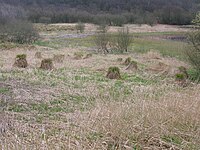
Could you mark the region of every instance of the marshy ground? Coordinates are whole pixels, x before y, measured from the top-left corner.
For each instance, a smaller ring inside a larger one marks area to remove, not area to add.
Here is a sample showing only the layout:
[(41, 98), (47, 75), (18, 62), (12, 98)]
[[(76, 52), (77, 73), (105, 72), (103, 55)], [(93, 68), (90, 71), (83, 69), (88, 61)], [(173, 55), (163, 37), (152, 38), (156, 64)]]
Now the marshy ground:
[[(180, 86), (175, 80), (175, 74), (180, 66), (190, 68), (184, 57), (184, 49), (187, 48), (187, 41), (173, 40), (169, 37), (184, 37), (186, 33), (189, 29), (176, 26), (159, 25), (152, 27), (144, 25), (140, 26), (132, 25), (128, 25), (132, 36), (133, 40), (128, 53), (122, 54), (114, 53), (105, 55), (97, 52), (94, 42), (94, 35), (97, 27), (87, 23), (85, 32), (81, 34), (77, 34), (74, 28), (75, 24), (58, 24), (56, 25), (36, 25), (36, 28), (40, 31), (41, 39), (32, 45), (20, 45), (4, 43), (0, 45), (1, 49), (0, 62), (0, 103), (1, 109), (0, 120), (0, 149), (7, 149), (86, 149), (123, 149), (131, 150), (170, 149), (177, 150), (181, 149), (188, 150), (192, 149), (196, 150), (200, 149), (200, 85), (188, 82), (186, 87)], [(65, 55), (63, 62), (53, 61), (54, 69), (49, 71), (39, 69), (41, 60), (45, 58), (53, 58), (56, 55)], [(27, 54), (28, 67), (24, 69), (20, 69), (13, 66), (17, 54)], [(106, 78), (108, 67), (116, 66), (120, 68), (121, 80), (111, 80)], [(126, 70), (127, 66), (122, 63), (129, 57), (138, 64), (138, 70)], [(119, 28), (111, 27), (108, 32), (115, 34)], [(43, 58), (36, 58), (35, 54), (40, 51)]]

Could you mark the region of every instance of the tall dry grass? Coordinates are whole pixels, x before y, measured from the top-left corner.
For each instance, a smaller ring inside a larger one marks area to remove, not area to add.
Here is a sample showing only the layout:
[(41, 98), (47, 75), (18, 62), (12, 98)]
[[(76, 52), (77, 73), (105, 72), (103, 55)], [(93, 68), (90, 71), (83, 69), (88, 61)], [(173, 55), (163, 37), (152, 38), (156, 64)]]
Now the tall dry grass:
[[(18, 122), (13, 122), (16, 114), (12, 114), (8, 119), (10, 123), (7, 122), (7, 130), (1, 134), (1, 149), (86, 149), (164, 149), (181, 149), (188, 150), (192, 149), (197, 150), (200, 148), (200, 92), (199, 94), (200, 86), (198, 85), (192, 86), (180, 91), (169, 92), (157, 99), (150, 99), (147, 97), (138, 97), (135, 99), (128, 98), (120, 102), (115, 100), (109, 96), (103, 99), (99, 96), (97, 97), (98, 101), (94, 108), (85, 112), (78, 111), (68, 114), (61, 114), (64, 120), (48, 121), (41, 124)], [(26, 118), (26, 114), (19, 115)]]

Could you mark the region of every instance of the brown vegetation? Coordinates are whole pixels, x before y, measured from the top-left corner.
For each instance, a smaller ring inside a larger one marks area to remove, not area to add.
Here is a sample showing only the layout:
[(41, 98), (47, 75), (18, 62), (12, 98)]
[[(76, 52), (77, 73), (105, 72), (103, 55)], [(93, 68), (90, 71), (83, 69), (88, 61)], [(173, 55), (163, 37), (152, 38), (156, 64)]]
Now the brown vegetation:
[(26, 55), (24, 54), (20, 54), (22, 55), (17, 55), (15, 61), (14, 65), (13, 66), (15, 67), (24, 68), (28, 67), (28, 64), (26, 59)]
[(110, 79), (121, 79), (120, 70), (118, 67), (110, 67), (108, 70), (106, 77)]
[(40, 68), (46, 70), (52, 70), (53, 68), (53, 60), (51, 59), (43, 59), (41, 63), (41, 64)]

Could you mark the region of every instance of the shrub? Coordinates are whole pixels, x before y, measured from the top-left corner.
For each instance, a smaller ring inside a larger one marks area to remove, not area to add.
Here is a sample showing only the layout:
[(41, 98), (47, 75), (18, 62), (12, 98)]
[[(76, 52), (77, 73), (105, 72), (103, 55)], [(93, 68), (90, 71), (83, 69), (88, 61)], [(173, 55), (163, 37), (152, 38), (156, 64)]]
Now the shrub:
[[(200, 31), (198, 30), (196, 31), (195, 31), (191, 33), (190, 33), (188, 37), (190, 46), (185, 52), (186, 55), (188, 59), (194, 70), (192, 74), (190, 74), (189, 73), (189, 78), (193, 80), (195, 79), (195, 80), (199, 82), (200, 80)], [(194, 23), (198, 26), (200, 26), (200, 13), (198, 13), (196, 17), (193, 21), (193, 23)], [(192, 75), (192, 78), (191, 76)]]
[(78, 24), (76, 26), (77, 33), (80, 33), (78, 32), (83, 33), (85, 29), (85, 24), (84, 24), (80, 22), (78, 22)]
[(113, 44), (115, 49), (117, 49), (117, 51), (122, 52), (120, 53), (127, 52), (128, 52), (128, 47), (130, 46), (131, 42), (131, 38), (128, 27), (127, 28), (123, 28), (120, 30), (119, 30), (115, 40), (113, 42), (115, 43)]
[(109, 53), (108, 46), (107, 48), (109, 41), (109, 34), (108, 34), (106, 29), (104, 27), (103, 29), (96, 33), (94, 40), (96, 47), (97, 45), (98, 52), (101, 51), (104, 53)]
[(125, 17), (121, 15), (113, 15), (115, 16), (110, 16), (110, 19), (111, 25), (116, 26), (120, 26), (120, 27), (124, 25), (126, 22), (127, 24), (127, 21)]
[(4, 24), (1, 24), (0, 27), (0, 42), (11, 42), (21, 44), (29, 44), (35, 42), (39, 37), (38, 33), (36, 31), (33, 27), (31, 23), (25, 21), (17, 20), (12, 20), (14, 21), (10, 21)]
[(195, 18), (192, 22), (193, 23), (199, 25), (200, 25), (200, 12), (198, 12)]
[[(188, 38), (190, 43), (190, 47), (185, 51), (185, 53), (190, 63), (196, 71), (197, 72), (199, 72), (198, 74), (200, 75), (200, 31), (194, 31), (196, 32), (191, 32), (193, 33), (189, 34), (189, 38)], [(200, 80), (200, 76), (198, 77)]]

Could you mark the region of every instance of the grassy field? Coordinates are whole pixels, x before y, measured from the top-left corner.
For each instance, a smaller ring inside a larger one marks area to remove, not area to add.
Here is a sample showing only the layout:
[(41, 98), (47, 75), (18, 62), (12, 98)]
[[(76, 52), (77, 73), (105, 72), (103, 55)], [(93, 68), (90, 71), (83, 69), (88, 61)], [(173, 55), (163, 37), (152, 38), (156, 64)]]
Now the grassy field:
[[(113, 53), (105, 55), (96, 52), (92, 35), (82, 37), (62, 38), (56, 37), (62, 33), (58, 31), (50, 32), (42, 31), (43, 38), (31, 45), (18, 45), (14, 44), (9, 48), (9, 43), (1, 45), (0, 67), (0, 120), (0, 149), (42, 149), (49, 150), (53, 149), (86, 150), (95, 149), (104, 150), (145, 150), (149, 149), (200, 150), (200, 98), (200, 85), (187, 81), (187, 86), (181, 86), (175, 79), (176, 72), (180, 66), (191, 68), (186, 62), (182, 61), (184, 57), (183, 53), (185, 48), (187, 48), (187, 43), (163, 39), (159, 37), (185, 34), (185, 32), (174, 31), (151, 33), (133, 33), (134, 38), (128, 53), (122, 54)], [(44, 58), (53, 58), (53, 55), (65, 54), (64, 62), (60, 63), (53, 61), (54, 65), (54, 70), (48, 71), (39, 69), (41, 61)], [(27, 54), (28, 67), (24, 69), (13, 67), (16, 55), (23, 53)], [(107, 69), (112, 66), (116, 66), (120, 68), (121, 80), (113, 80), (106, 78)], [(122, 63), (129, 57), (138, 63), (138, 70), (126, 70), (127, 66)], [(77, 34), (72, 31), (64, 31), (61, 35), (72, 34)], [(42, 52), (42, 58), (34, 57), (36, 52)], [(83, 58), (76, 59), (77, 53), (83, 55)], [(93, 54), (88, 58), (84, 58), (88, 54)], [(90, 33), (86, 29), (85, 34)], [(122, 61), (118, 61), (119, 57)]]

